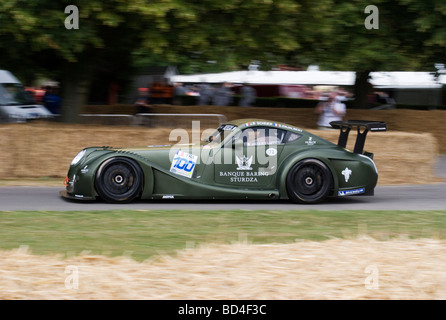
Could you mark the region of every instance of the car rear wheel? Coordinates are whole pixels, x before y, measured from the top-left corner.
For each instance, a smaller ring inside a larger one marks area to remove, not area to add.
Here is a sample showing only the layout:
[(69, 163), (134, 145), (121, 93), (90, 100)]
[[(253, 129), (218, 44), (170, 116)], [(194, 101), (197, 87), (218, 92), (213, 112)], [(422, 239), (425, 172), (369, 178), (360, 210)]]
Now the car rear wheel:
[(95, 187), (98, 194), (102, 199), (108, 202), (120, 203), (130, 202), (140, 195), (143, 183), (143, 172), (139, 165), (131, 159), (122, 157), (123, 158), (112, 158), (107, 160), (101, 165), (96, 174)]
[(324, 200), (328, 196), (333, 184), (333, 180), (331, 172), (327, 166), (322, 161), (315, 159), (305, 159), (295, 164), (288, 173), (286, 182), (288, 195), (293, 202), (300, 203), (318, 203)]

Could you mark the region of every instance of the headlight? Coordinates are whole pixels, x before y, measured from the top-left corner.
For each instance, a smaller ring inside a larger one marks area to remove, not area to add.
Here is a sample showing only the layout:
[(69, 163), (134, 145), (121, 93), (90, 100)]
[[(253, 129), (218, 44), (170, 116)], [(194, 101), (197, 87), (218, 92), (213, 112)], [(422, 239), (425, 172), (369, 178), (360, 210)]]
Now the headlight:
[(75, 165), (82, 159), (86, 152), (85, 148), (84, 150), (80, 151), (74, 158), (71, 163), (71, 166), (74, 166)]

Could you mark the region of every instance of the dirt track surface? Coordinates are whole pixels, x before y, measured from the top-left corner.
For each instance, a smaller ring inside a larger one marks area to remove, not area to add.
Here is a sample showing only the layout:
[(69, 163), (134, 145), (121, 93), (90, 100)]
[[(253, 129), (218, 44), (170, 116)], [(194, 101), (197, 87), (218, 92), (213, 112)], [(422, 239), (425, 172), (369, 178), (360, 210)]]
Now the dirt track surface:
[(446, 299), (446, 274), (443, 269), (446, 262), (446, 242), (432, 239), (379, 241), (366, 237), (350, 240), (333, 239), (322, 242), (300, 241), (288, 244), (275, 244), (255, 245), (243, 242), (230, 245), (212, 245), (180, 251), (176, 257), (160, 256), (154, 259), (139, 263), (128, 257), (113, 258), (84, 254), (63, 260), (57, 257), (32, 255), (24, 248), (0, 252), (2, 263), (0, 270), (0, 299), (239, 299), (415, 299)]

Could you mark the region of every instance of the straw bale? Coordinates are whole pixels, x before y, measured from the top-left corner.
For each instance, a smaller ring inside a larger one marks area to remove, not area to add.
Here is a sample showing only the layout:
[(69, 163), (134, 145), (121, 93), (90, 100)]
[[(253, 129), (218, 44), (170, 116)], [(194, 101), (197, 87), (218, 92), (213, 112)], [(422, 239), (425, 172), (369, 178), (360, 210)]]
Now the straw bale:
[(160, 256), (139, 263), (128, 257), (91, 256), (87, 253), (63, 259), (59, 256), (38, 256), (32, 254), (24, 248), (0, 252), (0, 299), (230, 299), (437, 299), (446, 299), (446, 273), (443, 268), (446, 263), (446, 241), (430, 239), (407, 240), (403, 238), (385, 241), (379, 241), (365, 236), (355, 239), (333, 239), (322, 242), (302, 241), (286, 244), (255, 244), (243, 243), (206, 245), (182, 250), (175, 256)]
[[(89, 146), (139, 147), (156, 144), (173, 144), (178, 141), (169, 141), (171, 131), (175, 128), (156, 128), (117, 126), (75, 125), (52, 123), (35, 123), (31, 124), (12, 124), (0, 126), (0, 132), (3, 138), (0, 142), (0, 179), (10, 178), (65, 177), (67, 171), (72, 158), (82, 149)], [(441, 181), (434, 176), (433, 170), (438, 152), (437, 140), (429, 133), (411, 133), (391, 131), (383, 133), (370, 133), (367, 138), (365, 149), (374, 153), (380, 176), (379, 184), (420, 183), (429, 183)], [(314, 133), (333, 142), (337, 143), (338, 131), (309, 130)], [(352, 132), (347, 147), (352, 149), (356, 133)], [(189, 133), (189, 138), (192, 142), (190, 134), (191, 128), (186, 128)], [(200, 130), (210, 129), (204, 127)]]
[[(414, 133), (394, 131), (379, 133), (368, 133), (364, 150), (374, 153), (374, 160), (379, 172), (379, 184), (402, 184), (406, 183), (419, 184), (438, 182), (442, 181), (440, 178), (435, 176), (434, 168), (437, 160), (438, 150), (438, 143), (434, 136), (430, 133)], [(336, 131), (331, 131), (309, 130), (312, 132), (328, 140), (336, 143), (339, 133)], [(353, 151), (357, 133), (352, 131), (349, 137), (347, 148)]]
[[(348, 108), (345, 120), (369, 120), (386, 121), (389, 130), (418, 133), (430, 133), (438, 140), (440, 153), (446, 153), (446, 141), (444, 137), (446, 133), (446, 110), (420, 110), (402, 109), (384, 110), (362, 109), (352, 109)], [(285, 122), (302, 128), (313, 129), (317, 129), (317, 121), (318, 115), (310, 108), (289, 108), (267, 107), (256, 107), (242, 108), (235, 106), (185, 106), (163, 105), (154, 105), (150, 107), (150, 113), (203, 114), (222, 114), (229, 120), (248, 118), (261, 118)], [(85, 106), (87, 113), (116, 113), (135, 114), (134, 106), (128, 105), (104, 106), (92, 106)]]
[(146, 146), (168, 140), (170, 129), (152, 129), (133, 127), (82, 125), (67, 125), (50, 123), (50, 124), (5, 125), (1, 128), (5, 134), (7, 143), (0, 144), (1, 164), (0, 178), (33, 177), (64, 177), (72, 159), (79, 151), (86, 147), (93, 146), (110, 146), (119, 147)]

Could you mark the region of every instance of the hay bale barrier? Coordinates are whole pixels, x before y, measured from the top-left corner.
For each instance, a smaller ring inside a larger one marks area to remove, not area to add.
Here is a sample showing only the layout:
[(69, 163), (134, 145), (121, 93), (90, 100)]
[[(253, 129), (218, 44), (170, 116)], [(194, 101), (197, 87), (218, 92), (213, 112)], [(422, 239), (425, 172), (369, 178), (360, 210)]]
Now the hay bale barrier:
[(111, 146), (118, 147), (141, 146), (168, 142), (169, 135), (171, 130), (159, 128), (155, 129), (149, 129), (138, 127), (83, 125), (70, 125), (54, 123), (32, 123), (28, 124), (10, 124), (1, 126), (0, 131), (3, 138), (0, 145), (1, 157), (0, 179), (5, 178), (65, 177), (72, 159), (83, 148), (91, 146)]
[[(157, 144), (173, 144), (177, 141), (169, 141), (170, 132), (176, 127), (159, 127), (88, 125), (37, 122), (25, 124), (0, 124), (0, 179), (20, 179), (46, 177), (64, 178), (72, 158), (82, 149), (88, 146), (136, 147)], [(375, 154), (375, 161), (379, 171), (379, 184), (417, 184), (432, 183), (442, 181), (434, 173), (434, 167), (439, 152), (446, 153), (445, 140), (438, 137), (444, 136), (446, 111), (389, 110), (385, 111), (349, 110), (349, 119), (363, 119), (382, 120), (387, 122), (389, 131), (382, 133), (369, 133), (364, 149)], [(336, 143), (339, 131), (320, 131), (314, 128), (316, 120), (313, 110), (306, 109), (272, 108), (208, 107), (161, 106), (151, 111), (155, 113), (216, 113), (225, 115), (229, 120), (239, 118), (256, 117), (282, 121), (301, 127)], [(352, 130), (347, 147), (353, 149), (355, 134)], [(419, 117), (426, 117), (421, 126)], [(191, 131), (192, 125), (181, 128)], [(202, 125), (201, 130), (210, 129)], [(313, 121), (303, 121), (309, 118)]]
[(251, 244), (243, 242), (230, 245), (216, 244), (182, 250), (175, 256), (159, 256), (143, 262), (137, 262), (129, 257), (111, 257), (83, 254), (63, 260), (56, 256), (35, 256), (24, 247), (8, 251), (0, 251), (2, 264), (0, 282), (0, 299), (170, 299), (268, 300), (285, 299), (357, 299), (446, 299), (446, 282), (444, 268), (446, 261), (446, 244), (445, 240), (419, 239), (415, 240), (401, 239), (379, 241), (366, 237), (354, 239), (332, 239), (321, 242), (303, 241), (286, 244)]
[[(399, 184), (428, 184), (442, 181), (440, 178), (435, 176), (434, 167), (436, 163), (438, 155), (438, 146), (437, 141), (431, 133), (413, 133), (394, 131), (382, 133), (368, 133), (364, 150), (374, 153), (374, 160), (377, 167), (379, 175), (378, 184), (384, 185)], [(338, 132), (331, 132), (315, 130), (308, 130), (332, 142), (336, 142), (339, 134)], [(348, 149), (353, 150), (356, 137), (356, 132), (352, 132), (347, 145)]]

